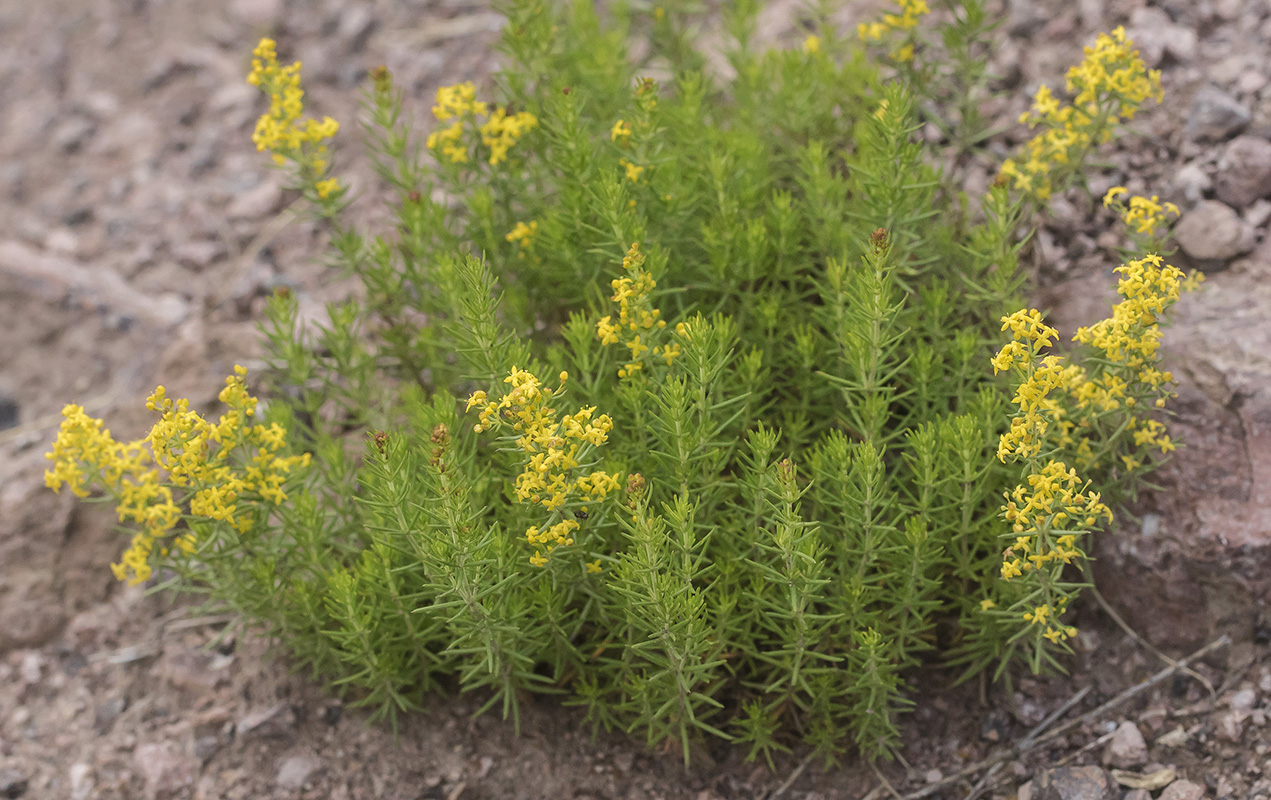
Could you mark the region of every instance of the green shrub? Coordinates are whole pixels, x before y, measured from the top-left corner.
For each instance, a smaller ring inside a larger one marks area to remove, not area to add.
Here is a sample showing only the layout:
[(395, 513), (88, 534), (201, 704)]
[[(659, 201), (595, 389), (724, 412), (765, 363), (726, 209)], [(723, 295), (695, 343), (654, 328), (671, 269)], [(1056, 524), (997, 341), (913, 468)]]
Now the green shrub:
[[(1020, 259), (1041, 200), (1081, 179), (1083, 159), (1160, 87), (1119, 31), (1101, 38), (1068, 77), (1069, 104), (1042, 89), (1025, 120), (1040, 130), (982, 198), (959, 191), (964, 172), (932, 163), (969, 164), (988, 134), (974, 109), (986, 90), (983, 53), (990, 30), (978, 0), (955, 2), (935, 24), (916, 0), (858, 33), (888, 50), (880, 65), (825, 23), (796, 50), (752, 48), (757, 3), (727, 4), (724, 79), (692, 45), (695, 16), (671, 4), (648, 15), (622, 3), (603, 21), (588, 2), (557, 9), (524, 0), (505, 4), (504, 67), (486, 91), (465, 83), (438, 91), (433, 132), (420, 143), (387, 70), (376, 70), (367, 93), (365, 131), (379, 176), (394, 194), (392, 231), (372, 236), (346, 224), (347, 188), (330, 170), (335, 121), (304, 121), (298, 66), (279, 67), (271, 40), (258, 47), (251, 78), (272, 100), (253, 138), (290, 176), (331, 231), (334, 257), (364, 284), (364, 298), (331, 307), (328, 323), (303, 330), (294, 297), (279, 291), (264, 326), (271, 356), (263, 423), (240, 371), (226, 381), (227, 414), (214, 425), (158, 390), (149, 405), (163, 415), (148, 441), (120, 444), (73, 405), (53, 450), (49, 486), (100, 487), (139, 528), (116, 574), (138, 583), (160, 566), (177, 588), (203, 592), (283, 642), (294, 657), (383, 716), (425, 707), (432, 692), (478, 690), (513, 719), (526, 692), (561, 694), (601, 726), (644, 731), (650, 744), (690, 743), (705, 734), (741, 742), (766, 757), (801, 738), (830, 759), (850, 740), (872, 758), (894, 749), (910, 671), (934, 660), (979, 669), (1053, 665), (1075, 631), (1060, 619), (1082, 585), (1089, 535), (1112, 519), (1108, 509), (1173, 447), (1150, 412), (1170, 395), (1171, 377), (1157, 366), (1158, 321), (1179, 293), (1182, 275), (1150, 254), (1123, 266), (1122, 302), (1107, 321), (1077, 333), (1084, 350), (1049, 356), (1058, 334), (1022, 304)], [(1159, 247), (1162, 218), (1136, 197), (1139, 244)], [(942, 145), (923, 145), (924, 124), (947, 132)], [(648, 44), (640, 65), (627, 52), (633, 42)]]

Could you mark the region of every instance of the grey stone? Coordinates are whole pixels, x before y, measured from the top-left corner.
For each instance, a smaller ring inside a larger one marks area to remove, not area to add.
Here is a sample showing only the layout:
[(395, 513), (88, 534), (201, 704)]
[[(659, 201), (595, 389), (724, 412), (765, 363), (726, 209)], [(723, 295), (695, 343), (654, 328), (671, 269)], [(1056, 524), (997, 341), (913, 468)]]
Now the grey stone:
[(1217, 198), (1236, 209), (1243, 209), (1259, 199), (1271, 195), (1271, 141), (1258, 137), (1243, 135), (1235, 138), (1225, 147), (1218, 162), (1214, 182)]
[(278, 771), (277, 778), (278, 785), (284, 789), (295, 790), (303, 787), (321, 766), (321, 762), (316, 757), (307, 754), (290, 756), (283, 761)]
[(1194, 204), (1199, 203), (1203, 198), (1205, 193), (1212, 189), (1213, 185), (1209, 176), (1201, 165), (1194, 161), (1186, 164), (1175, 173), (1173, 179), (1173, 185), (1183, 196), (1187, 202)]
[(274, 213), (281, 204), (283, 195), (281, 187), (277, 181), (270, 179), (266, 179), (253, 189), (239, 195), (229, 203), (226, 209), (226, 214), (231, 220), (244, 219), (260, 219)]
[(148, 743), (139, 745), (134, 752), (134, 760), (139, 772), (145, 780), (147, 797), (154, 798), (175, 798), (191, 785), (198, 770), (196, 762), (190, 757), (181, 752), (175, 745), (169, 742), (162, 743)]
[(1257, 693), (1255, 689), (1246, 687), (1233, 694), (1228, 700), (1228, 704), (1231, 709), (1239, 711), (1251, 711), (1257, 702)]
[(1158, 800), (1202, 800), (1205, 794), (1204, 786), (1186, 779), (1175, 781), (1163, 790)]
[(1, 769), (0, 774), (0, 798), (11, 800), (22, 797), (26, 792), (29, 786), (29, 778), (23, 773), (14, 769)]
[(1186, 254), (1197, 261), (1226, 261), (1252, 249), (1255, 243), (1253, 232), (1231, 207), (1217, 201), (1203, 201), (1190, 211), (1184, 213), (1174, 231), (1175, 239)]
[(1151, 800), (1151, 793), (1145, 789), (1138, 788), (1136, 789), (1132, 789), (1125, 794), (1122, 800)]
[(1249, 125), (1252, 119), (1249, 109), (1229, 94), (1213, 86), (1204, 86), (1194, 96), (1185, 129), (1189, 138), (1196, 141), (1222, 141), (1241, 131)]
[(1125, 769), (1141, 765), (1147, 760), (1148, 750), (1144, 737), (1136, 725), (1128, 720), (1121, 723), (1108, 744), (1107, 753), (1107, 761), (1114, 767)]
[(1167, 56), (1181, 63), (1187, 63), (1194, 59), (1197, 51), (1198, 37), (1194, 30), (1186, 26), (1175, 24), (1164, 11), (1151, 7), (1137, 8), (1131, 15), (1126, 33), (1134, 43), (1148, 67), (1158, 67)]
[(1114, 782), (1105, 770), (1099, 767), (1088, 766), (1086, 767), (1060, 767), (1039, 772), (1032, 781), (1032, 800), (1111, 800), (1118, 797), (1119, 793)]
[(91, 765), (85, 762), (77, 762), (70, 767), (69, 778), (72, 800), (87, 800), (91, 797), (96, 786)]

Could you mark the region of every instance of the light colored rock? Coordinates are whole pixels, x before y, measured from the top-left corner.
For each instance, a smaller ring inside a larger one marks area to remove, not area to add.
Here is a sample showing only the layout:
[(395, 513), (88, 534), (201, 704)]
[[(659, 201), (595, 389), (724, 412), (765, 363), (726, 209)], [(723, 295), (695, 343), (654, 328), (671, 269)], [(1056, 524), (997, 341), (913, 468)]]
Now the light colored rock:
[(1175, 238), (1182, 250), (1190, 257), (1198, 261), (1225, 261), (1250, 251), (1255, 243), (1254, 233), (1230, 206), (1216, 201), (1203, 201), (1190, 211), (1185, 212), (1174, 231)]
[(285, 9), (285, 0), (233, 0), (229, 4), (229, 10), (231, 15), (242, 24), (254, 28), (263, 28), (275, 26), (282, 19)]
[(1186, 124), (1186, 132), (1189, 138), (1195, 141), (1207, 142), (1222, 141), (1241, 131), (1250, 124), (1252, 117), (1248, 108), (1230, 95), (1214, 86), (1205, 86), (1198, 91), (1193, 100)]
[(1164, 789), (1157, 800), (1202, 800), (1205, 794), (1204, 787), (1197, 783), (1187, 780), (1177, 780)]
[(1099, 767), (1088, 766), (1086, 767), (1060, 767), (1039, 772), (1032, 781), (1031, 800), (1115, 800), (1120, 793), (1106, 771)]
[(1271, 141), (1259, 137), (1243, 135), (1237, 137), (1227, 144), (1218, 162), (1214, 180), (1215, 191), (1219, 200), (1237, 209), (1243, 209), (1259, 199), (1271, 195)]
[(308, 754), (292, 755), (282, 761), (277, 776), (277, 782), (280, 788), (294, 790), (302, 788), (311, 777), (321, 766), (321, 762), (314, 756)]
[(69, 780), (72, 800), (89, 800), (95, 788), (95, 783), (91, 765), (84, 762), (77, 762), (70, 767), (69, 774)]
[(1251, 711), (1257, 703), (1257, 691), (1251, 687), (1245, 687), (1236, 692), (1229, 698), (1228, 703), (1229, 707), (1233, 710), (1240, 711)]
[(1203, 199), (1204, 193), (1212, 189), (1212, 182), (1206, 170), (1194, 161), (1184, 165), (1173, 175), (1173, 183), (1187, 201), (1192, 204), (1198, 203)]
[(1138, 727), (1131, 721), (1126, 720), (1120, 724), (1108, 745), (1106, 753), (1107, 762), (1116, 768), (1126, 769), (1138, 766), (1146, 762), (1148, 755), (1148, 749), (1144, 738)]
[(1186, 26), (1175, 24), (1163, 10), (1151, 7), (1136, 8), (1132, 14), (1126, 32), (1149, 67), (1159, 67), (1167, 56), (1181, 63), (1188, 63), (1196, 57), (1198, 38), (1194, 30)]
[(266, 179), (253, 189), (239, 195), (226, 206), (226, 214), (231, 220), (246, 219), (254, 220), (263, 218), (275, 212), (281, 204), (283, 195), (282, 188), (276, 180)]
[(155, 800), (166, 798), (174, 798), (183, 793), (184, 789), (192, 784), (197, 770), (197, 765), (192, 758), (181, 752), (175, 744), (169, 742), (140, 744), (134, 751), (134, 761), (146, 784), (146, 796)]

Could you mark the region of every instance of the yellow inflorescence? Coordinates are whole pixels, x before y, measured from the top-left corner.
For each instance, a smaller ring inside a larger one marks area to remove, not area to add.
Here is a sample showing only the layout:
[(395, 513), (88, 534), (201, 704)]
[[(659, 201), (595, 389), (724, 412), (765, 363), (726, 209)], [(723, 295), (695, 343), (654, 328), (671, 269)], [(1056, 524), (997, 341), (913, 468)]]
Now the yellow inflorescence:
[(1159, 196), (1154, 195), (1149, 198), (1138, 196), (1130, 196), (1128, 202), (1122, 202), (1121, 198), (1130, 194), (1125, 187), (1117, 186), (1111, 188), (1103, 198), (1103, 207), (1115, 210), (1126, 224), (1137, 233), (1153, 236), (1169, 224), (1169, 218), (1177, 219), (1180, 214), (1178, 207), (1170, 202), (1160, 202)]
[(538, 225), (537, 221), (524, 222), (518, 221), (513, 228), (505, 237), (506, 241), (518, 244), (520, 254), (524, 254), (532, 249), (538, 232)]
[(920, 18), (931, 12), (925, 0), (894, 0), (899, 8), (899, 14), (891, 13), (885, 14), (880, 22), (858, 24), (858, 37), (864, 41), (875, 41), (880, 39), (892, 30), (909, 31), (916, 27)]
[[(336, 135), (340, 125), (328, 115), (320, 121), (312, 119), (301, 121), (304, 93), (300, 86), (300, 61), (284, 67), (278, 64), (275, 41), (266, 38), (261, 40), (253, 54), (252, 70), (247, 79), (250, 84), (258, 87), (270, 97), (270, 111), (259, 118), (252, 139), (260, 151), (269, 150), (279, 167), (291, 160), (317, 176), (325, 173), (327, 166), (327, 141)], [(339, 188), (336, 178), (328, 178), (317, 183), (315, 188), (324, 199)]]
[[(469, 145), (464, 138), (465, 123), (470, 121), (475, 124), (482, 143), (490, 152), (488, 163), (495, 166), (506, 160), (508, 152), (515, 142), (538, 123), (537, 116), (528, 112), (508, 113), (505, 107), (496, 107), (492, 113), (487, 103), (476, 99), (475, 87), (470, 82), (439, 88), (436, 97), (436, 103), (432, 110), (436, 120), (450, 124), (431, 133), (426, 141), (428, 149), (439, 150), (451, 163), (467, 163), (469, 159)], [(488, 117), (484, 122), (476, 125), (478, 117)]]
[[(643, 370), (647, 355), (663, 359), (669, 367), (682, 352), (679, 344), (674, 342), (662, 345), (650, 344), (646, 337), (652, 338), (666, 326), (659, 310), (651, 306), (650, 296), (657, 283), (650, 274), (643, 269), (644, 258), (637, 243), (633, 243), (623, 261), (623, 268), (629, 276), (610, 281), (613, 292), (610, 299), (619, 305), (618, 319), (614, 320), (610, 314), (597, 321), (597, 336), (604, 346), (622, 342), (630, 352), (630, 359), (618, 371), (618, 377), (632, 377)], [(675, 330), (683, 336), (682, 322)]]
[[(254, 524), (254, 513), (239, 505), (260, 499), (277, 507), (287, 498), (282, 485), (294, 467), (308, 465), (310, 455), (280, 456), (285, 444), (285, 432), (277, 423), (250, 425), (258, 401), (247, 390), (241, 365), (228, 379), (218, 398), (229, 408), (214, 425), (189, 408), (188, 399), (171, 400), (161, 385), (148, 399), (147, 407), (162, 414), (145, 439), (127, 443), (115, 442), (100, 420), (89, 418), (80, 406), (70, 405), (63, 410), (64, 420), (48, 457), (54, 467), (45, 473), (45, 484), (57, 492), (65, 484), (78, 496), (87, 496), (89, 484), (99, 481), (115, 499), (120, 521), (132, 521), (142, 525), (119, 563), (111, 566), (117, 578), (137, 584), (151, 576), (150, 560), (157, 543), (171, 532), (183, 517), (182, 506), (187, 500), (190, 516), (226, 522), (243, 532)], [(188, 555), (197, 544), (190, 533), (177, 536), (172, 544)], [(233, 452), (241, 446), (248, 457), (244, 465), (231, 458)], [(173, 489), (185, 491), (179, 501)], [(170, 549), (161, 545), (162, 556)]]
[[(574, 414), (563, 416), (549, 403), (565, 389), (550, 391), (531, 373), (514, 366), (505, 382), (511, 389), (498, 401), (491, 400), (485, 391), (473, 392), (468, 401), (466, 410), (479, 409), (479, 421), (473, 428), (478, 433), (508, 426), (517, 433), (514, 444), (524, 455), (523, 471), (515, 479), (515, 493), (518, 501), (541, 505), (555, 516), (561, 514), (567, 505), (577, 502), (593, 503), (601, 501), (618, 486), (617, 480), (607, 472), (598, 470), (574, 477), (589, 449), (606, 444), (614, 423), (607, 414), (595, 415), (596, 407), (584, 407)], [(527, 531), (527, 540), (537, 548), (530, 562), (538, 567), (546, 563), (542, 548), (549, 554), (555, 547), (572, 544), (570, 533), (579, 527), (573, 520), (564, 520), (548, 526), (534, 527)], [(561, 373), (562, 384), (568, 379), (567, 373)]]
[(1017, 159), (1008, 159), (1002, 164), (1001, 175), (1021, 191), (1044, 201), (1052, 191), (1052, 172), (1060, 165), (1075, 165), (1091, 147), (1109, 139), (1114, 124), (1133, 118), (1139, 107), (1149, 98), (1162, 99), (1160, 72), (1148, 70), (1122, 28), (1118, 27), (1110, 34), (1099, 34), (1094, 47), (1086, 47), (1083, 63), (1071, 68), (1066, 77), (1066, 90), (1074, 96), (1070, 104), (1059, 101), (1048, 86), (1042, 86), (1037, 92), (1031, 109), (1020, 116), (1020, 121), (1043, 130), (1025, 145), (1024, 154)]

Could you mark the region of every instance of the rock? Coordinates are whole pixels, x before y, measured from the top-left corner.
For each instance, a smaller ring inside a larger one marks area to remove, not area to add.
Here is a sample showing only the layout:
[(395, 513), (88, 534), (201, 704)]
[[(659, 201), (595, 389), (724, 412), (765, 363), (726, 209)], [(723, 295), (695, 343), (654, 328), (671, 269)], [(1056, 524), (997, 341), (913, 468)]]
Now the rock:
[(1157, 800), (1202, 800), (1205, 794), (1204, 786), (1188, 780), (1177, 780), (1167, 786)]
[(1188, 137), (1195, 141), (1222, 141), (1241, 131), (1249, 125), (1252, 119), (1249, 109), (1225, 92), (1213, 86), (1205, 86), (1195, 95), (1188, 117), (1185, 130)]
[(296, 716), (290, 706), (284, 703), (280, 703), (273, 706), (255, 711), (238, 721), (235, 726), (235, 732), (238, 737), (243, 737), (249, 735), (258, 736), (264, 738), (289, 736), (293, 731), (296, 725)]
[(1188, 203), (1197, 204), (1203, 199), (1204, 193), (1212, 189), (1212, 181), (1204, 169), (1196, 161), (1186, 164), (1174, 174), (1173, 185), (1181, 193)]
[(1271, 307), (1271, 242), (1265, 242), (1256, 251), (1209, 278), (1200, 293), (1182, 298), (1177, 307), (1173, 324), (1164, 330), (1161, 353), (1164, 366), (1177, 376), (1179, 397), (1169, 405), (1177, 415), (1169, 421), (1172, 438), (1188, 443), (1187, 458), (1175, 458), (1153, 474), (1152, 481), (1162, 487), (1130, 507), (1135, 514), (1157, 513), (1162, 521), (1155, 537), (1143, 537), (1134, 526), (1120, 526), (1117, 536), (1096, 543), (1095, 576), (1105, 596), (1142, 635), (1159, 647), (1189, 650), (1228, 632), (1238, 645), (1252, 646), (1271, 588), (1271, 466), (1271, 319), (1266, 310)]
[(159, 674), (175, 688), (197, 694), (204, 694), (229, 681), (229, 676), (223, 668), (218, 668), (214, 654), (175, 643), (164, 647)]
[(91, 765), (84, 762), (77, 762), (71, 766), (69, 773), (71, 796), (73, 800), (88, 800), (92, 795), (95, 788), (95, 782)]
[(1145, 789), (1132, 789), (1123, 796), (1122, 800), (1152, 800), (1150, 792)]
[(206, 735), (196, 739), (194, 743), (194, 754), (202, 762), (206, 764), (219, 750), (221, 745), (219, 737), (215, 735)]
[(1110, 776), (1100, 767), (1089, 766), (1087, 767), (1062, 767), (1041, 771), (1032, 779), (1032, 800), (1112, 800), (1119, 797), (1119, 792)]
[(1243, 135), (1232, 140), (1225, 148), (1218, 162), (1214, 180), (1216, 194), (1219, 200), (1237, 209), (1243, 209), (1259, 199), (1271, 195), (1271, 141), (1258, 137)]
[(226, 255), (226, 248), (220, 241), (206, 239), (183, 242), (174, 248), (173, 253), (177, 260), (189, 266), (195, 267), (201, 270), (206, 268), (219, 259)]
[(321, 767), (321, 763), (316, 757), (307, 754), (290, 756), (283, 761), (278, 771), (277, 778), (278, 785), (283, 789), (294, 790), (301, 789), (317, 770)]
[(1218, 714), (1214, 720), (1214, 728), (1215, 734), (1219, 739), (1233, 743), (1241, 743), (1249, 712), (1240, 710), (1230, 709)]
[(281, 22), (285, 9), (285, 0), (233, 0), (229, 5), (230, 14), (243, 25), (254, 28), (270, 28)]
[(1231, 696), (1228, 701), (1228, 705), (1232, 710), (1241, 711), (1249, 711), (1253, 709), (1257, 702), (1257, 691), (1250, 687), (1246, 687), (1238, 691)]
[(175, 797), (181, 794), (184, 788), (191, 785), (197, 771), (197, 764), (189, 757), (180, 752), (174, 744), (167, 742), (162, 743), (148, 743), (139, 745), (134, 752), (134, 761), (146, 784), (147, 797), (156, 800)]
[(340, 16), (336, 32), (336, 36), (345, 43), (348, 53), (360, 53), (365, 47), (367, 40), (377, 27), (378, 23), (370, 6), (365, 4), (357, 4), (346, 7)]
[(1016, 800), (1032, 800), (1033, 782), (1029, 781), (1019, 786), (1017, 791)]
[(232, 220), (248, 219), (252, 220), (261, 219), (274, 213), (282, 203), (283, 195), (282, 187), (276, 180), (266, 179), (254, 188), (236, 197), (226, 208), (226, 215)]
[(0, 394), (0, 431), (15, 427), (19, 422), (19, 404), (16, 398), (4, 394)]
[(28, 686), (37, 684), (40, 682), (45, 664), (45, 658), (37, 651), (29, 651), (23, 655), (19, 668), (19, 675), (23, 683)]
[(1106, 752), (1106, 759), (1112, 766), (1122, 769), (1126, 769), (1140, 765), (1146, 762), (1148, 755), (1147, 745), (1142, 734), (1137, 726), (1131, 721), (1126, 721), (1121, 723), (1109, 743)]
[(1231, 207), (1216, 201), (1203, 201), (1193, 209), (1184, 213), (1174, 231), (1175, 238), (1180, 248), (1194, 260), (1205, 262), (1214, 261), (1226, 261), (1251, 250), (1256, 242), (1253, 232)]
[(22, 797), (26, 792), (29, 786), (29, 779), (25, 774), (14, 769), (0, 769), (0, 798), (11, 800)]
[(1167, 56), (1182, 64), (1195, 59), (1198, 41), (1197, 34), (1191, 28), (1173, 23), (1165, 12), (1157, 8), (1146, 7), (1136, 9), (1131, 15), (1126, 31), (1148, 66), (1154, 68), (1160, 66)]

